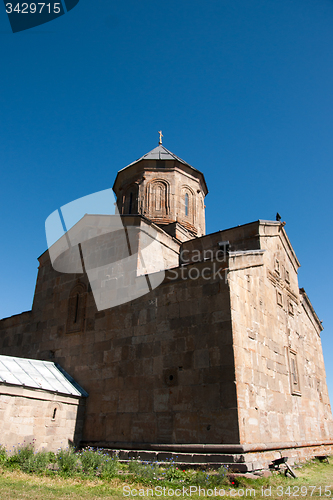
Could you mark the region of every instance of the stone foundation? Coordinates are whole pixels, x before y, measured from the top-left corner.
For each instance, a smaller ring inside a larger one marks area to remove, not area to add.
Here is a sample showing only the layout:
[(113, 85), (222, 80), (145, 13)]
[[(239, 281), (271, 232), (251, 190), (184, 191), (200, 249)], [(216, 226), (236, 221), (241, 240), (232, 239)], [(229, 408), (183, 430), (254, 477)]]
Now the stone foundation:
[(270, 463), (274, 460), (283, 457), (288, 457), (288, 465), (303, 462), (317, 456), (333, 455), (333, 441), (322, 444), (309, 443), (302, 445), (297, 445), (297, 443), (284, 443), (285, 448), (279, 448), (269, 449), (270, 445), (202, 445), (177, 445), (143, 444), (141, 449), (136, 448), (129, 445), (125, 449), (118, 444), (89, 442), (81, 443), (82, 445), (87, 446), (106, 448), (116, 450), (120, 461), (125, 462), (129, 460), (136, 460), (165, 463), (175, 462), (182, 467), (200, 467), (204, 465), (216, 469), (222, 466), (226, 467), (230, 470), (237, 472), (249, 472), (264, 469), (268, 469)]

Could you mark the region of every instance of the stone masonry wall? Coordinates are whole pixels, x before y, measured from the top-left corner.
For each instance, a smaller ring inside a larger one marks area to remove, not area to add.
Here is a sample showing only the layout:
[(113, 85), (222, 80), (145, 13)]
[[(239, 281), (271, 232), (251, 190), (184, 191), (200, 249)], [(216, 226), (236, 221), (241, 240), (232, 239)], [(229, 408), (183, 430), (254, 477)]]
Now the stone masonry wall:
[(329, 440), (333, 435), (333, 424), (326, 383), (320, 335), (320, 326), (315, 314), (298, 290), (297, 271), (297, 261), (288, 247), (288, 242), (283, 234), (274, 227), (270, 234), (261, 237), (261, 246), (266, 247), (262, 253), (249, 252), (236, 254), (231, 258), (229, 277), (234, 341), (239, 419), (241, 443), (255, 443), (312, 442)]
[(79, 411), (79, 398), (52, 394), (47, 391), (36, 390), (20, 387), (0, 384), (0, 425), (1, 443), (10, 451), (13, 447), (34, 444), (35, 450), (44, 450), (56, 451), (60, 448), (65, 448), (71, 443), (80, 441), (83, 423), (81, 411)]
[[(218, 274), (214, 276), (213, 262), (168, 271), (164, 283), (147, 295), (124, 305), (98, 312), (91, 293), (87, 292), (84, 327), (80, 333), (66, 333), (69, 293), (78, 282), (88, 285), (86, 276), (62, 274), (52, 270), (47, 251), (41, 258), (34, 302), (30, 320), (23, 329), (9, 318), (0, 322), (0, 351), (5, 354), (57, 361), (88, 393), (84, 434), (84, 440), (108, 443), (235, 443), (239, 442), (235, 377), (228, 284)], [(202, 278), (202, 268), (206, 269)]]

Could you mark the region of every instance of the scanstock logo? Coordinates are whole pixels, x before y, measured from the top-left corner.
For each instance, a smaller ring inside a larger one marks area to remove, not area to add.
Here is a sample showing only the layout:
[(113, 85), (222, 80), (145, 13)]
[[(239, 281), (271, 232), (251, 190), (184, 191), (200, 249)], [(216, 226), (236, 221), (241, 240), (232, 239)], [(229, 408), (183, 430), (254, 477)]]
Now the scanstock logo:
[(119, 215), (114, 194), (111, 188), (78, 199), (63, 206), (54, 212), (46, 219), (45, 228), (49, 254), (53, 269), (61, 273), (82, 274), (86, 272), (95, 301), (98, 310), (104, 310), (128, 302), (148, 293), (161, 284), (165, 276), (165, 265), (162, 245), (159, 241), (159, 234), (151, 225), (140, 217)]
[(19, 32), (25, 30), (47, 23), (63, 15), (73, 9), (79, 2), (79, 0), (62, 0), (42, 2), (22, 2), (3, 0), (13, 33)]

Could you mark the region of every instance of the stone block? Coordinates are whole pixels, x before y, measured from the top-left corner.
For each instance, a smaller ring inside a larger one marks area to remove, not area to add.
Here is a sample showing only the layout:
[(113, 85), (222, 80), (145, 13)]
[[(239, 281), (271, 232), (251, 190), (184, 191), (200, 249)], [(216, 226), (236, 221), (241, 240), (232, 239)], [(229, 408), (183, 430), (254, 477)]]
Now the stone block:
[(220, 407), (223, 408), (233, 408), (237, 407), (236, 386), (236, 384), (232, 382), (226, 382), (220, 384)]
[(136, 412), (138, 411), (139, 403), (139, 391), (137, 390), (131, 390), (123, 389), (123, 390), (119, 392), (118, 408), (120, 413), (132, 412)]
[(157, 442), (163, 442), (161, 443), (169, 442), (172, 438), (173, 430), (174, 426), (173, 419), (173, 415), (170, 415), (170, 413), (164, 413), (160, 412), (162, 413), (157, 413), (156, 417), (157, 421)]
[(194, 368), (198, 369), (202, 368), (206, 368), (209, 367), (209, 353), (208, 349), (203, 349), (199, 350), (195, 350), (193, 358), (194, 364)]
[(267, 366), (268, 370), (276, 371), (275, 370), (275, 364), (276, 366), (275, 362), (270, 359), (267, 359)]
[(154, 392), (154, 412), (165, 412), (169, 410), (169, 389), (155, 389)]

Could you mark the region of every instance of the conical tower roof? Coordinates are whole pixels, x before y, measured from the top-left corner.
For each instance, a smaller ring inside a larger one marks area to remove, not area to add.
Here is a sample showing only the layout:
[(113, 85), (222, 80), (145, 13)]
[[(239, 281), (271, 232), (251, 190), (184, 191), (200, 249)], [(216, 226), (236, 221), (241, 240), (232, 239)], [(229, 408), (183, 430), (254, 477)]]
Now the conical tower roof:
[(176, 160), (185, 165), (187, 165), (194, 169), (190, 164), (180, 158), (171, 152), (166, 148), (162, 145), (160, 144), (155, 148), (138, 159), (125, 167), (123, 170), (137, 163), (142, 160)]
[[(198, 174), (202, 177), (202, 181), (204, 186), (205, 194), (209, 193), (208, 191), (204, 177), (201, 171), (200, 171), (170, 151), (161, 144), (159, 145), (138, 159), (118, 171), (114, 184), (114, 189), (120, 174), (126, 170), (144, 160), (149, 160), (156, 161), (160, 160), (167, 161), (176, 161), (188, 167), (194, 171), (200, 173)], [(167, 168), (167, 164), (165, 164), (164, 167)], [(159, 168), (163, 168), (161, 165)]]

